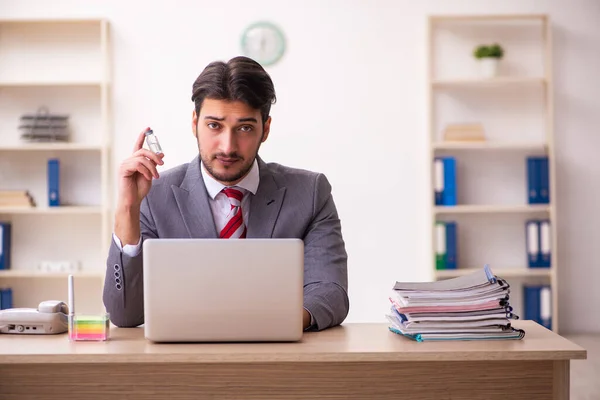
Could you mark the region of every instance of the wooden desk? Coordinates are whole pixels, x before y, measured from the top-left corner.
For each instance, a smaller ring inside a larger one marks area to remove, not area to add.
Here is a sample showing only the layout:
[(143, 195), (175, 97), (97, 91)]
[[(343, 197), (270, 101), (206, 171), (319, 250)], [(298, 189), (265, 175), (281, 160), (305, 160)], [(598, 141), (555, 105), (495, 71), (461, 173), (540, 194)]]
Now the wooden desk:
[(0, 335), (0, 398), (37, 399), (114, 399), (118, 398), (137, 399), (300, 399), (315, 398), (338, 399), (528, 399), (567, 399), (569, 395), (569, 360), (586, 358), (586, 350), (530, 321), (518, 321), (515, 325), (526, 329), (526, 337), (520, 341), (509, 341), (417, 343), (389, 332), (385, 324), (349, 324), (320, 332), (306, 334), (300, 343), (242, 344), (154, 344), (143, 338), (143, 328), (122, 329), (112, 328), (110, 341), (103, 343), (82, 342), (70, 343), (65, 335), (53, 336)]

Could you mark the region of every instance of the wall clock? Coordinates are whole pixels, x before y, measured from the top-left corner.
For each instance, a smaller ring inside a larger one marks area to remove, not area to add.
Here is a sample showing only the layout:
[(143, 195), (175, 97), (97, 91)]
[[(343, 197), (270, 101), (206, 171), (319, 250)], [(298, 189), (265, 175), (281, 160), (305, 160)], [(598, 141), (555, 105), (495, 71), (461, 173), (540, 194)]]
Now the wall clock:
[(241, 46), (243, 54), (255, 60), (264, 66), (272, 65), (279, 61), (285, 52), (285, 38), (282, 31), (274, 24), (267, 22), (257, 22), (246, 28), (242, 35), (241, 42)]

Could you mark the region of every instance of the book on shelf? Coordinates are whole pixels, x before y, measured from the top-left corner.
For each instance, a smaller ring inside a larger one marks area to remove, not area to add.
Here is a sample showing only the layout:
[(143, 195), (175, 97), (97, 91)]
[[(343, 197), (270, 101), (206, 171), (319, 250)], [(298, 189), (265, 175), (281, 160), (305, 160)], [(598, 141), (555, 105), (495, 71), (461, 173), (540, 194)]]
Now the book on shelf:
[(441, 221), (437, 221), (435, 225), (435, 246), (436, 270), (456, 269), (458, 264), (458, 247), (457, 224), (455, 221), (449, 221), (445, 222)]
[(0, 190), (0, 207), (33, 207), (36, 205), (34, 200), (31, 194), (26, 190)]
[(530, 219), (525, 222), (525, 231), (528, 268), (550, 268), (552, 263), (551, 238), (551, 224), (550, 220), (546, 219), (539, 220), (535, 219)]
[(393, 293), (389, 299), (391, 303), (390, 310), (385, 316), (389, 322), (389, 331), (419, 342), (428, 341), (459, 340), (497, 340), (522, 339), (525, 334), (524, 330), (513, 328), (511, 321), (518, 318), (510, 304), (510, 286), (507, 281), (496, 276), (488, 265), (469, 274), (455, 278), (431, 282), (396, 282), (393, 288)]
[(457, 204), (456, 160), (454, 157), (447, 156), (443, 157), (434, 157), (434, 187), (435, 205), (442, 206), (453, 206)]
[(526, 158), (526, 178), (528, 194), (527, 197), (528, 204), (550, 204), (550, 192), (549, 169), (549, 160), (547, 156), (530, 156)]
[(483, 126), (481, 123), (457, 123), (453, 124), (448, 124), (445, 128), (443, 134), (443, 140), (446, 142), (452, 142), (456, 141), (465, 142), (482, 142), (486, 140), (485, 137)]

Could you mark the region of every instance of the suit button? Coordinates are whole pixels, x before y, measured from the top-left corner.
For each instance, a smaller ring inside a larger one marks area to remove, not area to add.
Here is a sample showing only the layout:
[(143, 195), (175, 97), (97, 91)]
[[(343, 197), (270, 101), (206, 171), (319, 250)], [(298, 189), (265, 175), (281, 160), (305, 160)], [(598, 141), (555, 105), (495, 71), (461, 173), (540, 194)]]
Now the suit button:
[(115, 271), (114, 274), (115, 277), (118, 278), (120, 277), (120, 273), (117, 271)]
[(117, 283), (115, 287), (116, 287), (117, 290), (121, 290), (122, 289), (122, 285), (119, 283)]
[(121, 282), (119, 278), (116, 278), (115, 280), (116, 284), (120, 284)]
[(114, 265), (114, 270), (117, 271), (119, 271), (120, 270), (120, 266), (117, 264)]

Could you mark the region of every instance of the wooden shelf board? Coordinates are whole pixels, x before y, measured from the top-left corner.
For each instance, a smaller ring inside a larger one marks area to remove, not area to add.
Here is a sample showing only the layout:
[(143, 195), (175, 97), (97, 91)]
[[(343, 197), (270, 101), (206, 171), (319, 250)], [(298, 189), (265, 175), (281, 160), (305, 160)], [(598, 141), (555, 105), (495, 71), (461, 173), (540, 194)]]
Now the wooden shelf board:
[(9, 270), (0, 270), (0, 278), (67, 278), (69, 274), (73, 274), (74, 277), (89, 278), (102, 278), (105, 274), (101, 272), (76, 272), (72, 273), (64, 272), (42, 272), (34, 270), (28, 269), (11, 269)]
[(547, 16), (543, 14), (492, 14), (470, 15), (462, 15), (459, 14), (455, 15), (431, 15), (430, 20), (434, 22), (451, 21), (503, 21), (532, 20), (542, 22), (547, 20)]
[(545, 84), (547, 79), (539, 77), (496, 77), (498, 78), (482, 79), (475, 78), (473, 79), (451, 79), (433, 80), (431, 84), (434, 87), (479, 87), (492, 86), (513, 85), (536, 84)]
[(65, 18), (50, 18), (46, 19), (40, 18), (35, 19), (31, 18), (27, 19), (22, 19), (17, 18), (13, 19), (0, 19), (0, 24), (35, 24), (54, 23), (58, 24), (79, 23), (101, 23), (108, 20), (100, 18), (75, 18), (71, 19)]
[(458, 214), (481, 213), (519, 213), (542, 212), (550, 212), (550, 204), (542, 204), (540, 205), (468, 205), (446, 206), (438, 206), (434, 207), (434, 214)]
[(0, 80), (0, 88), (21, 87), (101, 87), (105, 82), (101, 80), (81, 81), (67, 81), (63, 80), (49, 81), (20, 81)]
[(0, 207), (0, 214), (40, 214), (44, 215), (61, 214), (102, 214), (102, 207), (98, 206), (60, 206), (58, 207)]
[(84, 151), (100, 151), (104, 148), (102, 145), (98, 145), (77, 143), (43, 143), (27, 143), (8, 145), (0, 145), (0, 151)]
[(517, 142), (488, 142), (450, 141), (444, 142), (442, 141), (431, 144), (434, 150), (513, 150), (536, 151), (547, 151), (547, 143), (531, 142), (530, 143), (524, 142), (521, 143)]
[[(493, 273), (500, 278), (521, 277), (551, 277), (553, 269), (548, 268), (492, 268)], [(451, 278), (466, 275), (479, 269), (475, 268), (459, 268), (461, 269), (449, 270), (436, 270), (435, 272), (436, 278)]]

